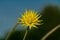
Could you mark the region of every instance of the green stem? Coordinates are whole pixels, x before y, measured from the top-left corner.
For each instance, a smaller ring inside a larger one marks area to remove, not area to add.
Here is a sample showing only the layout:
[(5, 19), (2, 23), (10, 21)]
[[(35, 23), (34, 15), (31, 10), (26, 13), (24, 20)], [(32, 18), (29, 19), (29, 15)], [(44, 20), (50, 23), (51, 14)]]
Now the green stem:
[(9, 40), (8, 39), (13, 31), (14, 31), (19, 23), (16, 23), (14, 26), (9, 32), (5, 40)]
[(25, 40), (26, 37), (29, 29), (29, 25), (28, 27), (23, 38), (23, 40)]
[(41, 40), (47, 40), (45, 39), (49, 36), (55, 31), (59, 28), (60, 28), (60, 25), (57, 26), (50, 31), (44, 36), (43, 36)]

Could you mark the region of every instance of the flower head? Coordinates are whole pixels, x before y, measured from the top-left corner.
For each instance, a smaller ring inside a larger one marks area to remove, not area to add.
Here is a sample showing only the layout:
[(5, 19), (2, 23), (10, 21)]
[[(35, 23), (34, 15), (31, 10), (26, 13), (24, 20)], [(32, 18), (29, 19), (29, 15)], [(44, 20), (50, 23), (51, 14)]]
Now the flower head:
[(30, 29), (33, 27), (37, 28), (36, 25), (41, 25), (39, 22), (43, 21), (41, 20), (37, 20), (43, 15), (36, 14), (38, 13), (32, 10), (26, 10), (22, 16), (20, 17), (22, 18), (18, 18), (19, 22), (20, 23), (24, 25), (25, 26), (29, 26)]

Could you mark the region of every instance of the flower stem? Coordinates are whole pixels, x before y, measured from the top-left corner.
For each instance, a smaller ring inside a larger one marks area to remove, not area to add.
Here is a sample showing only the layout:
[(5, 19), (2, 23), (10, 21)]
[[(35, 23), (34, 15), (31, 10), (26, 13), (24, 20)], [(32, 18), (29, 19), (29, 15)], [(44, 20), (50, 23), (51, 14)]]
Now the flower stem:
[(5, 40), (9, 40), (8, 39), (13, 31), (14, 31), (19, 23), (16, 23), (14, 26), (9, 32)]
[(50, 31), (44, 36), (43, 36), (41, 40), (46, 40), (46, 38), (50, 35), (60, 27), (60, 25), (57, 26)]
[(29, 25), (28, 27), (23, 38), (23, 40), (25, 40), (26, 37), (29, 29)]

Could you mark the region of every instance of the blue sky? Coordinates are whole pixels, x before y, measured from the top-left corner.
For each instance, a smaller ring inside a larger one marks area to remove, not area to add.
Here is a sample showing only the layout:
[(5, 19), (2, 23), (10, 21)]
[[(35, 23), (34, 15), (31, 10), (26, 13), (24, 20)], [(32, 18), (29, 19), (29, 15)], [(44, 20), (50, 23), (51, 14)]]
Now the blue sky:
[[(57, 5), (60, 7), (60, 0), (0, 0), (0, 38), (4, 36), (2, 35), (5, 35), (14, 25), (17, 21), (17, 18), (21, 16), (20, 15), (24, 12), (25, 9), (30, 9), (38, 11), (46, 5), (50, 4)], [(25, 28), (21, 26), (18, 28), (22, 29)]]

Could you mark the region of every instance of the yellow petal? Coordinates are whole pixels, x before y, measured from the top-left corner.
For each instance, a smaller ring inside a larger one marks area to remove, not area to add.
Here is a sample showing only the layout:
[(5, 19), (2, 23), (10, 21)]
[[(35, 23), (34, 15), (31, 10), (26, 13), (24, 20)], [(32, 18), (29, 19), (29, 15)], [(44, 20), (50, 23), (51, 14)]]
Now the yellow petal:
[(35, 25), (41, 25), (39, 23), (35, 23)]
[(37, 26), (33, 25), (33, 27), (38, 28)]
[(42, 22), (44, 20), (39, 20), (36, 22)]

